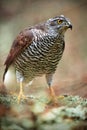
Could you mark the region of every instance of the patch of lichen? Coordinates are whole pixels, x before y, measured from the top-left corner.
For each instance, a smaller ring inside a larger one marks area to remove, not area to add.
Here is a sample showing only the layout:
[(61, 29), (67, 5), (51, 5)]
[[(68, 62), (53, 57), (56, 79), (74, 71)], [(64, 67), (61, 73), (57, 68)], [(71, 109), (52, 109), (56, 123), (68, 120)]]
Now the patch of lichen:
[(57, 130), (80, 130), (80, 128), (86, 128), (87, 130), (87, 99), (84, 99), (78, 96), (66, 95), (65, 94), (64, 98), (58, 98), (58, 100), (59, 106), (53, 106), (47, 102), (49, 102), (49, 100), (45, 97), (40, 97), (40, 98), (28, 96), (24, 99), (21, 100), (20, 104), (18, 104), (17, 99), (17, 95), (5, 94), (7, 95), (0, 94), (0, 108), (5, 108), (0, 110), (0, 114), (1, 130), (35, 130), (33, 129), (42, 130), (49, 130), (47, 129), (54, 130), (52, 129)]

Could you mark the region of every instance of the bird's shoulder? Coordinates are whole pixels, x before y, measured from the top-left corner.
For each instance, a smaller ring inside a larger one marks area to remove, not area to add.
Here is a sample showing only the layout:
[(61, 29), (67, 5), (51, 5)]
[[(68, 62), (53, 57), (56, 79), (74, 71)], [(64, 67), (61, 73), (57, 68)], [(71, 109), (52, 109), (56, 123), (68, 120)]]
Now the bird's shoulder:
[(33, 34), (31, 30), (31, 28), (27, 29), (26, 29), (20, 32), (16, 38), (13, 42), (13, 43), (10, 50), (8, 55), (4, 64), (8, 66), (12, 63), (17, 56), (18, 55), (20, 54), (22, 50), (28, 46), (30, 44), (31, 44), (34, 38)]

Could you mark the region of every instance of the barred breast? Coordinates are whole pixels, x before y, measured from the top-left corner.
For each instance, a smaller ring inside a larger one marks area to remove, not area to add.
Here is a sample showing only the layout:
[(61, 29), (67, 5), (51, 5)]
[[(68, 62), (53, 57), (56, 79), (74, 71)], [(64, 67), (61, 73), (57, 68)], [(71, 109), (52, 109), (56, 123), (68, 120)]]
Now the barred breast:
[(44, 74), (53, 73), (55, 72), (57, 65), (62, 56), (65, 44), (63, 38), (59, 36), (57, 36), (55, 37), (50, 35), (46, 33), (42, 34), (42, 32), (38, 31), (34, 29), (34, 30), (32, 29), (33, 34), (35, 38), (34, 39), (31, 44), (32, 45), (29, 45), (26, 49), (22, 51), (20, 55), (18, 56), (14, 62), (14, 63), (16, 70), (17, 79), (19, 82), (20, 78), (22, 78), (26, 81), (31, 81), (34, 77), (39, 76)]

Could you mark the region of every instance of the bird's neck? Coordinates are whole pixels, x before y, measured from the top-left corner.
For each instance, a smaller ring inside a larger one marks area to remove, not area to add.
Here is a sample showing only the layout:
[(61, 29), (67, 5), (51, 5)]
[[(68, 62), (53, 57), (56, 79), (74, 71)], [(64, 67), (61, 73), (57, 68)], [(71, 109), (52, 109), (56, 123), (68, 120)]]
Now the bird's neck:
[(57, 31), (59, 30), (54, 29), (56, 30), (52, 29), (48, 29), (48, 32), (47, 33), (52, 37), (57, 38), (61, 37), (59, 38), (64, 39), (64, 33), (60, 32)]

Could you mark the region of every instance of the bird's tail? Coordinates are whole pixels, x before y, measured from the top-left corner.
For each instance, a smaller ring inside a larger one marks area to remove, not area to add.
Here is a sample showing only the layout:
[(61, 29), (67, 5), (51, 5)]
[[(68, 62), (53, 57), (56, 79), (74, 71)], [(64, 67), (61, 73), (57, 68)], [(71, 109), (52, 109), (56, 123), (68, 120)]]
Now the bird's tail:
[(6, 67), (3, 75), (3, 83), (5, 79), (5, 74), (7, 73), (8, 69), (7, 65)]
[(15, 69), (11, 64), (8, 68), (8, 65), (5, 69), (3, 76), (3, 80), (5, 87), (6, 85), (6, 90), (13, 91), (14, 90), (15, 92), (16, 88), (15, 86), (17, 86), (16, 77)]

